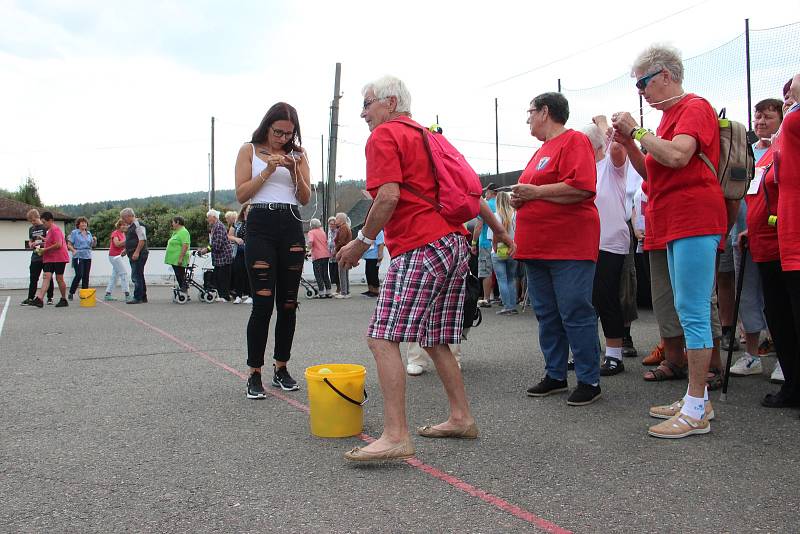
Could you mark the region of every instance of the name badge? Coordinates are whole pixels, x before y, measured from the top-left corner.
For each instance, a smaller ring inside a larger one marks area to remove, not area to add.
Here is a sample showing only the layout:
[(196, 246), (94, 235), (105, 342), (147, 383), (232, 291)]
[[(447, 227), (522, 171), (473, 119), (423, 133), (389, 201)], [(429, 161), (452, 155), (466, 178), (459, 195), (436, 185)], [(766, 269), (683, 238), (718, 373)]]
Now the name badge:
[(753, 195), (757, 194), (764, 176), (765, 172), (768, 167), (756, 167), (755, 170), (754, 177), (751, 182), (748, 190), (746, 194), (749, 195)]

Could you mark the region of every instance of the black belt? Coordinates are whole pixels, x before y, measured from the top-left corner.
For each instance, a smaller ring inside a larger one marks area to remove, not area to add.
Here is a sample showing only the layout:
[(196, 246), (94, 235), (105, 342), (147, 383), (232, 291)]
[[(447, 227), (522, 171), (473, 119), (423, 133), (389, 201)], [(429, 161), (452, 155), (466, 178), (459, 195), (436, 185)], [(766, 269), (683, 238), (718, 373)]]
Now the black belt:
[(288, 210), (297, 209), (297, 206), (293, 204), (283, 203), (274, 203), (270, 202), (268, 203), (254, 203), (250, 204), (251, 209), (259, 208), (264, 209), (273, 210)]

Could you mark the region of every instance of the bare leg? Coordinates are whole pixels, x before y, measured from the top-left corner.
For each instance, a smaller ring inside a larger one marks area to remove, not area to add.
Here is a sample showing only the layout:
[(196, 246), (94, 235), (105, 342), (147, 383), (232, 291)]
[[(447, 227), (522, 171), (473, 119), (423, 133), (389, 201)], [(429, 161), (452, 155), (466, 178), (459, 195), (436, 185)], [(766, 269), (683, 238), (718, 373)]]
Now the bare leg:
[(733, 272), (719, 272), (717, 275), (717, 285), (718, 305), (721, 325), (727, 327), (732, 326), (733, 320), (733, 313), (735, 298), (735, 280)]
[(703, 398), (705, 394), (706, 382), (711, 356), (712, 349), (691, 349), (687, 351), (689, 367), (689, 395), (698, 398)]
[(755, 332), (751, 333), (745, 333), (746, 341), (746, 349), (747, 353), (753, 356), (758, 356), (758, 352), (760, 336), (760, 332)]
[(607, 347), (616, 348), (621, 348), (622, 346), (622, 338), (605, 338), (606, 345)]
[(59, 289), (62, 298), (66, 298), (67, 287), (64, 279), (63, 275), (56, 275), (56, 279)]
[(49, 272), (43, 272), (43, 279), (41, 287), (36, 291), (35, 297), (43, 300), (44, 295), (51, 282), (52, 276), (53, 273)]
[(397, 446), (410, 440), (406, 418), (405, 393), (405, 385), (406, 375), (398, 343), (378, 339), (368, 338), (368, 345), (374, 356), (376, 362), (380, 386), (384, 401), (384, 429), (379, 439), (360, 449), (366, 452), (378, 452)]
[(489, 301), (492, 296), (493, 280), (490, 272), (490, 275), (483, 279), (483, 299)]
[(448, 345), (438, 345), (434, 347), (425, 347), (426, 351), (433, 361), (443, 385), (448, 398), (450, 412), (447, 421), (433, 427), (442, 430), (457, 429), (464, 429), (475, 422), (470, 412), (462, 375), (455, 357), (451, 351)]
[(680, 367), (684, 367), (686, 364), (686, 357), (684, 351), (684, 339), (682, 335), (677, 337), (663, 338), (663, 342), (665, 351), (665, 359), (671, 363)]

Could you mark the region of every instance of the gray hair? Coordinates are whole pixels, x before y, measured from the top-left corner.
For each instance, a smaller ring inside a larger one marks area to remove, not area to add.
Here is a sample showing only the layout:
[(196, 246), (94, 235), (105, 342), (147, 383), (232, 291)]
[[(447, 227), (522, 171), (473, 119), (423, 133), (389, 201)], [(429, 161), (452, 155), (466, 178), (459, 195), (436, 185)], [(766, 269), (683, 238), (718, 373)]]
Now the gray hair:
[(591, 124), (584, 127), (582, 131), (589, 139), (594, 149), (605, 149), (606, 145), (606, 136), (596, 124)]
[(402, 80), (393, 76), (387, 75), (365, 85), (362, 89), (362, 96), (366, 96), (367, 92), (372, 90), (376, 98), (383, 99), (393, 96), (397, 98), (397, 104), (395, 112), (406, 113), (410, 113), (411, 95)]
[(653, 44), (642, 52), (637, 57), (634, 62), (632, 68), (631, 76), (635, 77), (637, 71), (643, 74), (648, 74), (665, 70), (669, 72), (673, 81), (677, 83), (682, 83), (684, 76), (684, 69), (680, 52), (677, 48), (664, 44)]
[(336, 218), (335, 216), (330, 216), (327, 221), (329, 225), (331, 222), (335, 222)]
[(312, 218), (309, 222), (309, 227), (312, 229), (321, 228), (322, 225), (320, 220), (316, 218)]
[(127, 217), (125, 216), (135, 217), (134, 209), (130, 208), (125, 208), (120, 211), (120, 217)]
[(220, 212), (219, 211), (212, 208), (207, 211), (206, 217), (210, 217), (212, 216), (218, 219), (220, 214)]

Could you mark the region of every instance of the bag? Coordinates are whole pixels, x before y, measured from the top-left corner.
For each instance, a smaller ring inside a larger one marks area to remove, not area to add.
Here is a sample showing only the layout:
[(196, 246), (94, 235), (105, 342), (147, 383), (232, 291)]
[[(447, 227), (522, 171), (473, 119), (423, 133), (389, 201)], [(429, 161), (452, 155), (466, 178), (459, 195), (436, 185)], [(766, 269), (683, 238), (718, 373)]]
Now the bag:
[(748, 138), (747, 131), (744, 125), (726, 118), (726, 110), (724, 107), (719, 114), (720, 152), (719, 169), (715, 169), (708, 157), (701, 152), (697, 155), (711, 170), (717, 176), (726, 200), (740, 200), (745, 196), (755, 172), (755, 160), (753, 150)]
[(478, 326), (482, 318), (480, 310), (477, 304), (482, 295), (483, 290), (482, 285), (477, 276), (478, 266), (478, 256), (471, 253), (469, 261), (470, 267), (470, 271), (466, 274), (465, 283), (465, 296), (463, 312), (463, 321), (462, 325), (464, 329)]
[(432, 205), (445, 220), (453, 224), (463, 224), (477, 216), (480, 209), (480, 201), (482, 194), (482, 185), (477, 174), (466, 161), (463, 155), (458, 152), (441, 133), (431, 133), (425, 128), (415, 123), (400, 119), (399, 122), (420, 131), (423, 138), (423, 142), (430, 158), (435, 185), (435, 198), (431, 198), (418, 191), (414, 188), (404, 184), (403, 186), (415, 195)]

